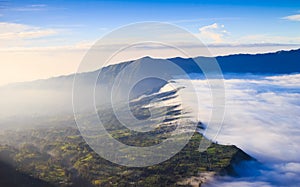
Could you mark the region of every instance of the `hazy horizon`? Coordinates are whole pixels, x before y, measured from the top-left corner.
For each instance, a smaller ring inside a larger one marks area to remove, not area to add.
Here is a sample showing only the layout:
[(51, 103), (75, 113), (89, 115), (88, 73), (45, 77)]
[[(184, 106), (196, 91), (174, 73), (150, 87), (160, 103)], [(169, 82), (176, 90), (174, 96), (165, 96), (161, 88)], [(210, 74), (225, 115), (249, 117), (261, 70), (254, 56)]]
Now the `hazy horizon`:
[[(77, 3), (52, 1), (47, 0), (42, 2), (32, 1), (9, 0), (0, 2), (0, 37), (2, 41), (0, 45), (0, 56), (2, 60), (0, 72), (1, 76), (0, 85), (16, 82), (21, 82), (47, 78), (55, 76), (71, 74), (76, 71), (87, 50), (98, 40), (116, 29), (132, 23), (155, 21), (168, 23), (176, 25), (186, 30), (198, 38), (206, 45), (213, 56), (243, 53), (263, 53), (300, 48), (299, 21), (299, 2), (294, 0), (288, 1), (268, 1), (264, 2), (248, 1), (233, 1), (229, 3), (223, 0), (217, 0), (213, 2), (205, 2), (190, 0), (184, 2), (178, 1), (121, 1), (117, 0), (109, 1), (101, 1), (89, 0), (85, 2), (75, 1)], [(174, 50), (164, 49), (158, 46), (150, 48), (131, 47), (114, 59), (114, 63), (135, 59), (148, 55), (159, 58), (166, 58), (180, 56)], [(201, 51), (195, 51), (190, 56), (202, 56)], [(107, 45), (118, 45), (119, 41), (115, 41)], [(191, 47), (184, 44), (181, 48)]]

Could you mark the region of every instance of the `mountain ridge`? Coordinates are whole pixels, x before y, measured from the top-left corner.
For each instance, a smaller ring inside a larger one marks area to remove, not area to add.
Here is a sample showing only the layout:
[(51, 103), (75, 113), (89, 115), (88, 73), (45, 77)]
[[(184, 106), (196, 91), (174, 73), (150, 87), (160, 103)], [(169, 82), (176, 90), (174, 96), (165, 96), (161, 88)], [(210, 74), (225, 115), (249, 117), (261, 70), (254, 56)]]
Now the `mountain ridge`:
[[(177, 65), (189, 73), (198, 73), (201, 71), (194, 62), (193, 64), (194, 59), (201, 60), (209, 60), (216, 59), (223, 73), (242, 73), (275, 74), (279, 74), (300, 73), (300, 60), (298, 63), (296, 59), (300, 59), (300, 47), (299, 49), (289, 50), (282, 50), (274, 52), (267, 53), (249, 54), (245, 53), (225, 55), (225, 56), (208, 57), (200, 56), (192, 58), (188, 58), (176, 57), (164, 59)], [(112, 64), (96, 70), (85, 72), (76, 73), (72, 73), (67, 75), (63, 75), (30, 81), (11, 83), (0, 87), (6, 87), (17, 86), (23, 84), (33, 83), (37, 82), (50, 81), (53, 79), (61, 79), (59, 80), (73, 79), (75, 75), (84, 77), (89, 74), (98, 74), (102, 69), (103, 73), (117, 69), (116, 67), (124, 67), (132, 63), (137, 61), (141, 61), (146, 58), (154, 60), (164, 60), (161, 58), (153, 58), (149, 56), (146, 56), (141, 58), (133, 60), (121, 62), (116, 64)], [(267, 68), (260, 66), (263, 62), (268, 64)], [(283, 60), (288, 67), (282, 65), (281, 63)], [(241, 63), (244, 63), (242, 67), (237, 65), (241, 65)], [(284, 57), (288, 57), (288, 59), (282, 59)], [(261, 59), (263, 60), (256, 60)]]
[[(77, 91), (81, 93), (82, 97), (92, 98), (96, 95), (98, 99), (110, 97), (112, 90), (115, 81), (119, 81), (120, 88), (118, 88), (119, 95), (124, 96), (128, 94), (133, 96), (132, 98), (140, 96), (144, 94), (151, 94), (151, 90), (157, 91), (169, 81), (179, 76), (183, 75), (190, 79), (192, 73), (197, 73), (202, 74), (202, 71), (192, 58), (183, 59), (185, 58), (155, 59), (149, 57), (145, 57), (134, 61), (129, 61), (104, 67), (104, 68), (89, 72), (85, 72), (81, 73), (22, 83), (16, 83), (0, 87), (0, 98), (3, 104), (1, 110), (5, 111), (0, 115), (0, 119), (18, 115), (35, 115), (43, 113), (44, 115), (66, 113), (73, 114), (73, 101), (72, 101), (74, 90), (74, 77), (76, 77)], [(215, 57), (224, 73), (247, 73), (268, 75), (285, 74), (300, 72), (300, 49), (288, 51), (280, 51), (273, 53), (259, 54), (255, 55), (245, 54), (241, 54), (218, 57)], [(124, 93), (133, 83), (138, 84), (133, 80), (140, 80), (141, 77), (151, 75), (152, 72), (155, 75), (162, 75), (165, 81), (152, 79), (147, 81), (142, 82), (135, 88), (136, 94)], [(204, 57), (197, 57), (200, 62), (206, 60), (216, 62), (214, 58)], [(83, 99), (81, 105), (88, 106), (92, 106), (92, 103), (88, 103)], [(92, 93), (95, 87), (96, 94)], [(116, 78), (121, 75), (121, 79)], [(87, 90), (89, 95), (85, 95)], [(175, 65), (179, 67), (177, 70)]]

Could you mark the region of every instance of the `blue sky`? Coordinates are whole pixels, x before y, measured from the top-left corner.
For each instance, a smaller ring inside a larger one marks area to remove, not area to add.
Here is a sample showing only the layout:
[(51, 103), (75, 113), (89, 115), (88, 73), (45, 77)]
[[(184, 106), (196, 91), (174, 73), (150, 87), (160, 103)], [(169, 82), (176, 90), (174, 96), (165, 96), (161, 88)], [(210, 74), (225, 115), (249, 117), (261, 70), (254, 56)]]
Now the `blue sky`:
[[(300, 47), (300, 0), (266, 0), (262, 1), (218, 0), (194, 1), (190, 0), (180, 1), (168, 0), (160, 1), (156, 0), (150, 1), (135, 0), (127, 1), (116, 0), (112, 1), (80, 0), (42, 0), (38, 1), (24, 0), (0, 0), (0, 57), (6, 61), (1, 63), (1, 74), (7, 75), (0, 79), (0, 85), (5, 83), (24, 80), (30, 80), (74, 72), (88, 48), (101, 37), (115, 29), (131, 23), (147, 21), (158, 21), (171, 23), (179, 26), (192, 33), (209, 46), (213, 55), (222, 55), (234, 53), (256, 53), (296, 48)], [(23, 63), (25, 58), (27, 62)]]
[[(227, 1), (223, 0), (211, 1), (171, 1), (167, 0), (161, 1), (153, 0), (155, 1), (98, 1), (94, 0), (80, 1), (46, 0), (48, 1), (20, 1), (12, 1), (2, 2), (2, 7), (0, 21), (5, 22), (23, 24), (44, 29), (53, 29), (60, 32), (53, 37), (64, 39), (64, 42), (69, 43), (76, 42), (82, 40), (95, 40), (111, 30), (124, 25), (135, 22), (148, 21), (155, 21), (170, 22), (178, 25), (188, 30), (193, 33), (198, 33), (201, 27), (216, 23), (224, 26), (231, 38), (235, 39), (245, 36), (265, 35), (268, 37), (299, 37), (300, 19), (293, 20), (283, 19), (284, 17), (300, 14), (300, 1), (295, 0), (285, 1), (278, 1), (274, 0), (270, 1)], [(279, 43), (300, 43), (300, 40), (277, 39), (272, 41)], [(54, 45), (59, 44), (57, 41)]]

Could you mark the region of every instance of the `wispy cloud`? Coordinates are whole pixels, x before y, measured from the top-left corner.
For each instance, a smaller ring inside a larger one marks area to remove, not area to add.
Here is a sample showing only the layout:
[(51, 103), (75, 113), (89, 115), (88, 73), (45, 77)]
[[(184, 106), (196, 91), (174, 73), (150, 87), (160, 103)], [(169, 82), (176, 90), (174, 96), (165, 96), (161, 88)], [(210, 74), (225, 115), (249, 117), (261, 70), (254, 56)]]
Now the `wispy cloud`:
[(52, 29), (43, 29), (36, 27), (31, 26), (22, 24), (5, 22), (0, 22), (0, 38), (3, 39), (8, 40), (17, 39), (21, 39), (38, 38), (56, 34), (58, 32)]
[(4, 22), (0, 22), (0, 38), (3, 42), (0, 43), (0, 48), (5, 49), (5, 48), (18, 47), (28, 47), (33, 46), (34, 42), (28, 40), (35, 39), (40, 39), (56, 35), (60, 32), (58, 29), (46, 28), (42, 28), (34, 26), (16, 23)]
[(293, 21), (300, 21), (300, 14), (295, 14), (293, 15), (288, 16), (281, 18), (283, 19)]
[(39, 38), (56, 34), (57, 32), (54, 30), (49, 29), (47, 30), (36, 30), (20, 32), (14, 32), (4, 33), (0, 34), (0, 39), (8, 40), (15, 39), (26, 39)]
[(22, 7), (17, 7), (9, 9), (12, 11), (26, 12), (27, 11), (42, 11), (47, 9), (47, 5), (45, 4), (31, 4), (33, 5), (29, 5)]
[(35, 4), (31, 5), (28, 6), (32, 7), (46, 7), (48, 5), (44, 4)]
[(224, 20), (237, 20), (241, 18), (238, 17), (213, 17), (209, 18), (205, 18), (191, 19), (173, 20), (169, 21), (166, 22), (176, 23), (174, 24), (183, 23), (189, 23), (203, 21), (215, 21), (219, 20), (217, 21)]

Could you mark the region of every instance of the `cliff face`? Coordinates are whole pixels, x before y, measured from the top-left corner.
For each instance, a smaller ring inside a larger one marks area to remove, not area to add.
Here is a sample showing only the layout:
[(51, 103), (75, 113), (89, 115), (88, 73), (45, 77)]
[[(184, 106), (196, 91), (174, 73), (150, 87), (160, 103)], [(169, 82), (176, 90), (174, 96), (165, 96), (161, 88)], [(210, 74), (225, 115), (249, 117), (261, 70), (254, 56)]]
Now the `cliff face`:
[(239, 177), (247, 175), (252, 175), (253, 173), (254, 168), (252, 166), (256, 165), (260, 165), (259, 164), (256, 159), (252, 157), (246, 153), (244, 151), (233, 145), (231, 147), (236, 150), (236, 153), (232, 155), (229, 165), (223, 169), (220, 173), (220, 175), (227, 175), (235, 177)]

